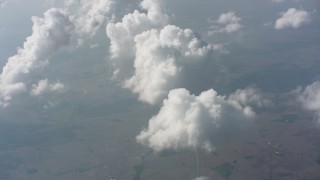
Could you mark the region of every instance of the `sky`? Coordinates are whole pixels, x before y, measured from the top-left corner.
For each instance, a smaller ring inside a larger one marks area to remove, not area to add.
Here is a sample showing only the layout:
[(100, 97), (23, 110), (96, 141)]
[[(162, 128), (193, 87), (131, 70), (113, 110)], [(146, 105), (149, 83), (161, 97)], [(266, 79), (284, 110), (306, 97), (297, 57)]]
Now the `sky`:
[[(136, 109), (145, 109), (140, 121), (136, 123), (135, 143), (156, 152), (171, 150), (177, 151), (201, 149), (208, 152), (214, 151), (217, 132), (225, 127), (250, 123), (259, 118), (258, 113), (274, 106), (275, 98), (286, 93), (307, 112), (313, 115), (316, 120), (320, 121), (320, 76), (319, 66), (320, 2), (316, 0), (274, 0), (258, 1), (248, 0), (240, 1), (205, 0), (198, 2), (187, 0), (143, 0), (139, 1), (119, 0), (95, 0), (91, 1), (77, 0), (50, 0), (44, 1), (0, 0), (0, 115), (0, 123), (43, 123), (39, 115), (59, 113), (60, 108), (70, 111), (77, 105), (93, 109), (104, 103), (108, 103), (108, 108), (85, 112), (89, 114), (103, 114), (107, 117)], [(70, 117), (61, 113), (55, 123), (61, 124)], [(28, 118), (24, 118), (16, 113), (29, 114)]]

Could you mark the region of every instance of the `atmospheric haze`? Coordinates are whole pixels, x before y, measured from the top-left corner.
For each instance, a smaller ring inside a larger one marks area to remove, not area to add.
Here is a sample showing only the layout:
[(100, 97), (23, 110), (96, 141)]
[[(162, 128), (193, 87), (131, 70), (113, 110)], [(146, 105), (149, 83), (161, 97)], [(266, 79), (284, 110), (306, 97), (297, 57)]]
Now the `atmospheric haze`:
[[(260, 2), (251, 0), (226, 2), (222, 0), (200, 2), (188, 1), (148, 0), (135, 1), (123, 0), (49, 0), (45, 1), (33, 0), (28, 3), (20, 0), (0, 0), (0, 89), (0, 163), (0, 179), (99, 179), (193, 179), (197, 180), (218, 179), (261, 179), (286, 177), (290, 179), (299, 178), (319, 178), (320, 151), (319, 132), (320, 106), (319, 55), (320, 41), (319, 2), (315, 0), (302, 1), (296, 0), (271, 0)], [(18, 19), (29, 15), (29, 23)], [(311, 169), (298, 171), (300, 164)]]

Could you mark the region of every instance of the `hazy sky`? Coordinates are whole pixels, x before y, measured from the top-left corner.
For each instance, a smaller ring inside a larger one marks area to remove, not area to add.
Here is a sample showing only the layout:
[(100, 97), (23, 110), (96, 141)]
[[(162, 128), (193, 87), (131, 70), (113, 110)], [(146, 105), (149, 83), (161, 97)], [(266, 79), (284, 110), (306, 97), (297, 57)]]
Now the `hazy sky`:
[(95, 100), (100, 101), (105, 100), (113, 104), (108, 111), (112, 113), (120, 111), (127, 104), (133, 103), (137, 106), (152, 106), (154, 114), (145, 118), (151, 120), (141, 127), (142, 131), (136, 134), (138, 143), (148, 146), (156, 151), (171, 149), (175, 150), (201, 148), (208, 151), (213, 151), (212, 132), (237, 120), (250, 121), (256, 117), (256, 108), (267, 107), (272, 101), (266, 95), (285, 93), (295, 93), (296, 100), (307, 110), (313, 111), (318, 118), (320, 113), (319, 58), (320, 38), (320, 2), (316, 0), (267, 0), (263, 1), (249, 0), (238, 1), (210, 0), (195, 1), (191, 0), (145, 0), (141, 1), (119, 0), (71, 0), (67, 1), (57, 0), (46, 1), (40, 0), (23, 1), (19, 0), (0, 0), (0, 64), (1, 68), (0, 85), (0, 112), (9, 116), (0, 116), (0, 123), (10, 116), (10, 112), (32, 107), (43, 109), (57, 108), (67, 103), (72, 104), (84, 99), (89, 107), (96, 105)]

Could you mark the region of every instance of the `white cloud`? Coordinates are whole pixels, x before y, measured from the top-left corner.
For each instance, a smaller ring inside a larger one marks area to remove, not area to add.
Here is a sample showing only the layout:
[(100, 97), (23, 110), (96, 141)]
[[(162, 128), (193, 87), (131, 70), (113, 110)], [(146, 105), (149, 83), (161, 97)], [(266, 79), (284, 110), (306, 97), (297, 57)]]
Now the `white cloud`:
[(112, 62), (114, 67), (114, 77), (122, 79), (126, 77), (132, 73), (133, 61), (135, 54), (135, 44), (134, 40), (135, 36), (139, 34), (152, 28), (163, 27), (166, 23), (167, 25), (168, 17), (162, 10), (162, 5), (159, 1), (155, 0), (145, 0), (140, 3), (143, 9), (147, 10), (147, 13), (143, 13), (137, 10), (124, 16), (121, 22), (113, 23), (109, 23), (107, 26), (107, 36), (109, 37), (111, 45), (110, 46), (110, 50), (112, 58)]
[(125, 82), (125, 87), (132, 89), (132, 91), (139, 94), (139, 99), (146, 102), (153, 104), (157, 103), (163, 99), (171, 89), (181, 86), (181, 75), (184, 70), (185, 66), (193, 66), (197, 63), (199, 63), (212, 53), (212, 46), (207, 44), (201, 40), (189, 29), (181, 29), (178, 27), (172, 25), (168, 25), (161, 30), (157, 30), (153, 29), (136, 36), (135, 41), (136, 45), (136, 56), (134, 62), (134, 69), (135, 67), (134, 75)]
[[(237, 92), (229, 97), (218, 95), (216, 91), (212, 90), (204, 91), (199, 96), (191, 95), (187, 89), (175, 89), (169, 92), (168, 99), (165, 99), (159, 113), (150, 119), (148, 128), (142, 131), (137, 137), (137, 141), (151, 148), (156, 151), (160, 151), (170, 149), (176, 150), (187, 149), (193, 149), (199, 147), (211, 152), (215, 148), (211, 141), (212, 135), (220, 126), (229, 121), (241, 121), (247, 119), (251, 119), (255, 117), (255, 113), (250, 105), (244, 104), (248, 102), (254, 103), (261, 100), (250, 91), (246, 94), (247, 90), (242, 90), (241, 93)], [(251, 99), (250, 95), (256, 96)]]
[(240, 19), (242, 18), (237, 17), (235, 14), (235, 12), (231, 11), (230, 11), (226, 13), (222, 13), (219, 17), (217, 21), (219, 23), (223, 24), (236, 23), (242, 20)]
[(293, 28), (296, 29), (300, 27), (305, 24), (307, 24), (311, 22), (311, 14), (306, 11), (302, 10), (298, 10), (294, 8), (291, 8), (286, 11), (287, 12), (282, 12), (280, 18), (276, 20), (275, 25), (274, 24), (275, 29)]
[(75, 26), (75, 32), (79, 37), (81, 39), (87, 36), (92, 37), (96, 34), (98, 30), (105, 26), (108, 22), (112, 21), (114, 17), (116, 1), (114, 0), (89, 0), (91, 1), (85, 0), (47, 0), (48, 2), (57, 6), (62, 6), (72, 12), (71, 19)]
[(23, 82), (26, 75), (33, 71), (42, 67), (48, 64), (48, 60), (50, 57), (52, 55), (63, 47), (68, 45), (70, 41), (74, 27), (72, 22), (70, 20), (68, 13), (60, 9), (53, 8), (48, 10), (44, 14), (44, 18), (32, 17), (33, 26), (32, 29), (32, 35), (26, 38), (23, 47), (19, 49), (17, 54), (9, 58), (7, 62), (3, 68), (0, 78), (0, 106), (7, 106), (13, 95), (20, 93), (26, 90), (26, 84)]
[(248, 87), (250, 88), (243, 89), (239, 89), (234, 93), (229, 96), (229, 99), (237, 102), (241, 104), (242, 105), (250, 105), (254, 106), (261, 107), (269, 106), (271, 102), (267, 99), (263, 97), (265, 96), (257, 89), (253, 87)]
[(204, 42), (190, 29), (182, 29), (173, 25), (168, 25), (169, 19), (168, 15), (163, 10), (163, 5), (157, 0), (145, 0), (141, 2), (141, 7), (148, 12), (142, 13), (136, 9), (133, 13), (128, 14), (123, 17), (121, 22), (115, 23), (109, 23), (107, 27), (107, 34), (111, 42), (110, 50), (112, 57), (112, 61), (114, 68), (114, 76), (120, 80), (124, 87), (131, 89), (135, 93), (139, 94), (139, 99), (146, 102), (153, 104), (161, 102), (170, 90), (180, 86), (182, 74), (186, 66), (191, 66), (200, 62), (211, 55), (212, 50), (219, 47), (208, 44)]
[[(115, 2), (112, 0), (82, 0), (78, 3), (80, 3), (79, 11), (77, 15), (73, 17), (73, 21), (75, 22), (77, 32), (81, 34), (88, 34), (92, 36), (96, 34), (97, 30), (108, 21), (112, 19), (111, 15), (112, 7), (114, 6)], [(70, 1), (66, 4), (68, 5), (72, 5), (76, 2)]]
[(141, 7), (146, 10), (148, 11), (147, 15), (150, 19), (153, 22), (157, 22), (157, 24), (165, 24), (168, 22), (169, 18), (169, 17), (164, 11), (163, 4), (163, 0), (143, 0), (141, 3)]
[(33, 84), (32, 86), (33, 88), (31, 93), (35, 96), (41, 95), (45, 93), (52, 92), (59, 93), (63, 92), (65, 88), (63, 84), (59, 82), (58, 82), (51, 84), (49, 83), (47, 79), (43, 79), (38, 82), (38, 84)]
[(302, 88), (298, 89), (298, 94), (299, 92), (298, 99), (302, 105), (306, 110), (313, 111), (317, 116), (319, 120), (320, 118), (320, 82), (318, 81), (317, 81), (309, 85), (302, 91)]
[(192, 180), (209, 180), (209, 178), (208, 177), (200, 176), (202, 177), (197, 177)]
[[(231, 33), (240, 30), (243, 26), (239, 23), (241, 22), (241, 18), (236, 15), (235, 12), (231, 11), (228, 12), (224, 13), (223, 13), (220, 15), (216, 22), (214, 21), (212, 22), (219, 24), (219, 26), (212, 26), (208, 33), (208, 35), (211, 35), (215, 33), (222, 32)], [(224, 27), (219, 27), (222, 25), (224, 25)], [(209, 21), (211, 21), (210, 19)]]

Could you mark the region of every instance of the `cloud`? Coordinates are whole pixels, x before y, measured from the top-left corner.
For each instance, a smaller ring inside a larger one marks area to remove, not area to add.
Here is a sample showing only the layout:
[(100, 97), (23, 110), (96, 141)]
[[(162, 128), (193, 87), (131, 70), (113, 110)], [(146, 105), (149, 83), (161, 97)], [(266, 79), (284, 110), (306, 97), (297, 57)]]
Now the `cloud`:
[(197, 177), (192, 180), (209, 180), (209, 178), (208, 177), (200, 176), (202, 177)]
[(169, 17), (164, 11), (164, 7), (163, 9), (164, 3), (163, 5), (163, 0), (143, 0), (140, 5), (141, 5), (142, 9), (144, 9), (148, 11), (147, 15), (149, 19), (153, 22), (157, 22), (157, 24), (165, 24), (168, 22), (169, 18)]
[[(241, 18), (236, 15), (234, 11), (228, 11), (230, 12), (222, 13), (216, 21), (208, 20), (214, 23), (218, 24), (218, 27), (217, 25), (211, 26), (211, 28), (208, 33), (210, 35), (214, 34), (215, 33), (223, 33), (221, 32), (231, 33), (240, 30), (243, 26), (239, 23), (241, 22)], [(222, 25), (225, 27), (220, 27)]]
[(182, 78), (181, 76), (186, 66), (195, 66), (195, 64), (199, 63), (212, 54), (212, 46), (200, 40), (192, 30), (188, 29), (182, 29), (173, 25), (169, 25), (160, 30), (153, 29), (136, 36), (135, 41), (136, 45), (136, 56), (134, 62), (134, 74), (132, 77), (125, 81), (125, 86), (134, 92), (139, 94), (139, 99), (146, 102), (153, 104), (157, 103), (163, 99), (167, 95), (170, 90), (180, 86)]
[(38, 84), (33, 84), (32, 86), (33, 88), (31, 93), (32, 95), (37, 96), (41, 95), (45, 93), (52, 92), (60, 93), (64, 91), (65, 87), (62, 83), (58, 82), (51, 84), (49, 83), (47, 79), (43, 79), (38, 82)]
[(320, 118), (320, 81), (317, 81), (307, 86), (304, 90), (301, 88), (300, 88), (295, 92), (298, 92), (298, 100), (306, 110), (313, 111), (316, 115), (319, 120)]
[(296, 29), (300, 27), (305, 24), (307, 24), (311, 22), (311, 14), (306, 11), (302, 10), (298, 10), (294, 8), (291, 8), (286, 11), (287, 12), (282, 12), (280, 18), (276, 20), (275, 25), (274, 24), (275, 29), (293, 28)]
[(97, 43), (93, 43), (95, 44), (92, 44), (88, 47), (91, 49), (98, 48), (99, 46), (99, 44)]
[[(204, 149), (210, 152), (215, 148), (211, 141), (212, 134), (227, 122), (242, 121), (246, 119), (251, 119), (255, 117), (255, 112), (251, 109), (253, 108), (245, 103), (249, 102), (255, 104), (262, 100), (255, 95), (250, 90), (240, 90), (228, 97), (218, 95), (217, 92), (211, 89), (203, 92), (198, 96), (190, 94), (188, 90), (184, 89), (175, 89), (170, 91), (168, 98), (163, 101), (163, 105), (157, 115), (152, 117), (149, 122), (148, 128), (144, 129), (137, 137), (138, 142), (148, 146), (154, 150), (159, 151), (171, 149), (175, 150), (188, 149), (193, 149), (199, 147)], [(252, 94), (254, 97), (250, 97)]]
[(53, 54), (69, 44), (71, 39), (72, 34), (74, 27), (73, 23), (71, 21), (67, 12), (61, 9), (51, 8), (44, 13), (44, 18), (32, 17), (33, 26), (31, 36), (27, 37), (24, 43), (23, 48), (18, 49), (18, 53), (15, 55), (9, 58), (7, 62), (3, 68), (0, 78), (0, 106), (7, 106), (14, 95), (22, 92), (27, 90), (27, 86), (24, 81), (26, 75), (30, 73), (35, 70), (47, 65), (48, 64), (48, 60)]
[(62, 6), (69, 11), (72, 12), (71, 19), (75, 26), (75, 33), (79, 36), (77, 37), (81, 39), (87, 36), (93, 37), (101, 27), (105, 27), (106, 23), (113, 20), (114, 17), (116, 1), (114, 0), (89, 0), (91, 1), (85, 0), (46, 0), (50, 2), (48, 3), (54, 4), (57, 6)]
[(132, 74), (133, 61), (135, 54), (135, 44), (134, 40), (135, 36), (153, 28), (157, 28), (162, 27), (166, 24), (169, 18), (163, 11), (162, 5), (160, 1), (154, 0), (145, 0), (141, 2), (141, 7), (148, 12), (144, 13), (137, 10), (124, 16), (120, 22), (114, 23), (108, 23), (106, 31), (107, 35), (110, 40), (110, 50), (114, 71), (114, 77), (122, 79)]
[[(76, 31), (81, 34), (88, 34), (91, 36), (95, 35), (98, 29), (107, 22), (107, 21), (112, 19), (111, 15), (112, 9), (115, 3), (113, 0), (81, 0), (79, 3), (80, 7), (77, 15), (73, 17), (73, 20), (76, 26)], [(73, 1), (69, 1), (67, 5), (71, 6), (72, 5), (76, 3)]]
[(0, 0), (0, 8), (3, 8), (7, 6), (8, 2), (10, 2), (10, 0)]
[[(76, 3), (76, 0), (64, 0), (64, 5), (66, 6), (70, 6)], [(55, 0), (51, 0), (53, 1)]]
[(229, 99), (237, 102), (241, 104), (242, 105), (248, 105), (260, 107), (265, 107), (270, 105), (272, 103), (268, 100), (270, 99), (265, 98), (263, 94), (259, 89), (253, 87), (249, 87), (245, 89), (239, 89), (229, 96)]
[(141, 2), (141, 7), (148, 11), (144, 14), (137, 10), (124, 16), (121, 22), (113, 23), (109, 23), (107, 27), (107, 35), (110, 39), (111, 44), (110, 49), (114, 71), (114, 77), (119, 80), (124, 87), (128, 88), (139, 95), (139, 99), (150, 104), (155, 104), (162, 101), (169, 91), (180, 86), (183, 80), (182, 76), (187, 66), (196, 66), (195, 64), (203, 62), (203, 60), (209, 57), (214, 49), (221, 48), (204, 42), (190, 29), (182, 29), (173, 25), (169, 25), (169, 18), (163, 9), (163, 4), (156, 0), (145, 0)]

